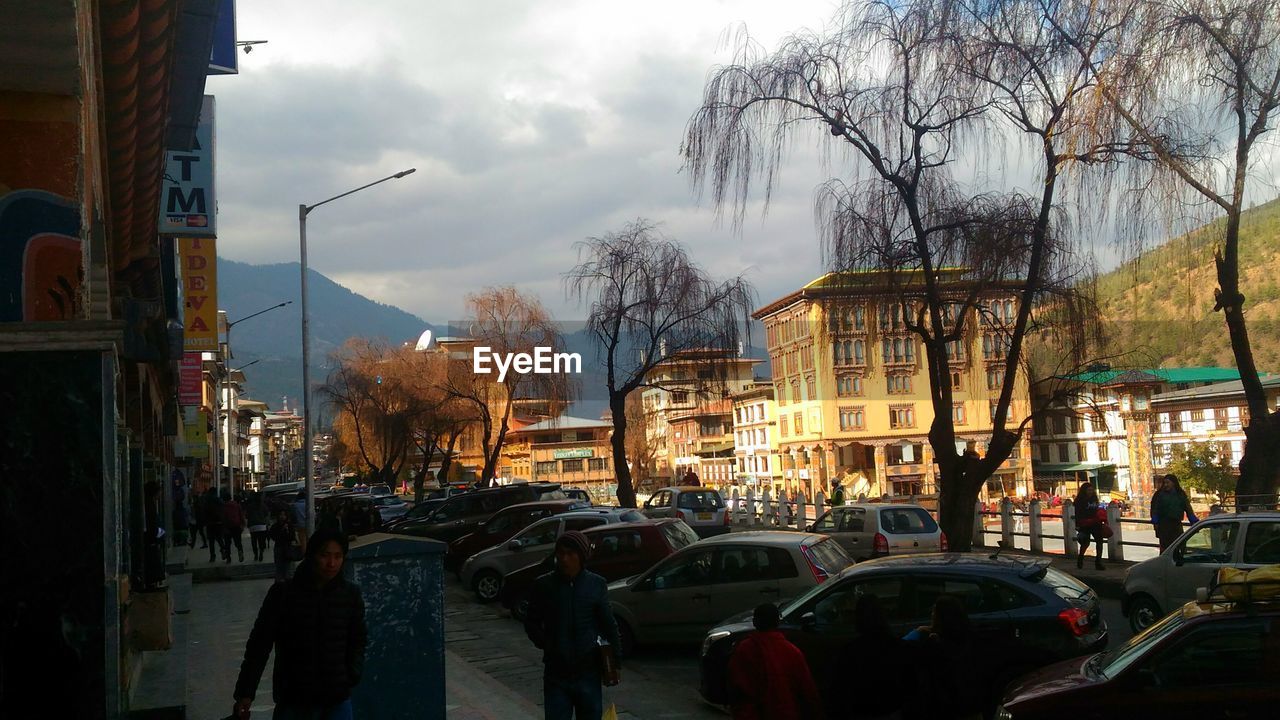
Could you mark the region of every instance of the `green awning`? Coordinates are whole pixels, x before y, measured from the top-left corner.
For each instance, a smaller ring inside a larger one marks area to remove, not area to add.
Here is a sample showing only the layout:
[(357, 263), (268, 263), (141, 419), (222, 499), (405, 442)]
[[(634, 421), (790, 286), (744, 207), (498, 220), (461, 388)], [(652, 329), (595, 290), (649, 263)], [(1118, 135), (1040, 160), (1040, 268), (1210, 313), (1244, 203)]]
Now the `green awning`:
[(700, 449), (695, 451), (694, 454), (700, 457), (707, 457), (709, 458), (734, 456), (735, 442), (725, 442), (723, 443), (709, 444)]
[(1033, 463), (1033, 473), (1051, 473), (1068, 472), (1095, 471), (1107, 468), (1115, 469), (1115, 463), (1089, 462), (1080, 462), (1076, 463)]

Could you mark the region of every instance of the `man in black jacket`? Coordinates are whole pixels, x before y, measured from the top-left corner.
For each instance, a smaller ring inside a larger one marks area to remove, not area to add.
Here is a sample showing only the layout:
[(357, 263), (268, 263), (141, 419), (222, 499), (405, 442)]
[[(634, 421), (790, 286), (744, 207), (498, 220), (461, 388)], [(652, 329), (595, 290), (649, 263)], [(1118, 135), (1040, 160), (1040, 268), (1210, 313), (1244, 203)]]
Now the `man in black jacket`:
[(291, 581), (273, 585), (265, 599), (246, 646), (245, 655), (235, 690), (236, 713), (246, 719), (272, 646), (277, 650), (272, 681), (276, 720), (302, 718), (321, 720), (351, 720), (350, 692), (359, 681), (363, 667), (367, 634), (364, 616), (364, 605), (359, 589), (342, 578), (341, 569), (348, 547), (345, 535), (320, 529), (307, 541), (306, 556)]
[(602, 684), (598, 638), (602, 638), (616, 651), (619, 647), (618, 629), (607, 598), (607, 582), (600, 576), (584, 569), (590, 550), (589, 539), (579, 531), (568, 531), (558, 538), (555, 546), (556, 570), (540, 577), (535, 582), (525, 623), (526, 633), (535, 646), (543, 650), (544, 674), (544, 708), (546, 720), (600, 720), (603, 711)]

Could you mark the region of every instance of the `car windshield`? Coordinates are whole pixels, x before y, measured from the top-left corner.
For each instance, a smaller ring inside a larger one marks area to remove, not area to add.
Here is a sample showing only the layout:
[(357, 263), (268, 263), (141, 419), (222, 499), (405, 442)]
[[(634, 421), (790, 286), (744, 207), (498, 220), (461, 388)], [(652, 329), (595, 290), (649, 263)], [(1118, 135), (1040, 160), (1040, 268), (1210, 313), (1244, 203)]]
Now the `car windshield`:
[(1075, 601), (1089, 593), (1090, 588), (1072, 576), (1050, 567), (1045, 567), (1042, 583), (1054, 591), (1056, 595), (1070, 602)]
[(621, 513), (619, 517), (620, 522), (631, 522), (644, 520), (647, 518), (642, 513), (636, 510), (628, 510)]
[(719, 494), (713, 490), (704, 490), (702, 491), (688, 491), (680, 493), (677, 503), (677, 507), (685, 509), (715, 509), (723, 507), (723, 504)]
[(881, 511), (880, 521), (882, 529), (887, 532), (895, 534), (928, 534), (936, 532), (938, 527), (930, 514), (922, 508), (889, 508)]
[(394, 496), (377, 496), (379, 497), (372, 498), (374, 503), (380, 506), (393, 506), (403, 504), (403, 501)]
[(686, 524), (682, 521), (675, 521), (677, 522), (662, 525), (662, 531), (675, 551), (694, 543), (698, 542), (699, 538), (695, 532)]
[(1090, 659), (1086, 666), (1087, 671), (1108, 679), (1114, 678), (1145, 654), (1149, 648), (1181, 629), (1185, 624), (1185, 618), (1181, 612), (1174, 612), (1135, 636), (1118, 648), (1101, 653)]

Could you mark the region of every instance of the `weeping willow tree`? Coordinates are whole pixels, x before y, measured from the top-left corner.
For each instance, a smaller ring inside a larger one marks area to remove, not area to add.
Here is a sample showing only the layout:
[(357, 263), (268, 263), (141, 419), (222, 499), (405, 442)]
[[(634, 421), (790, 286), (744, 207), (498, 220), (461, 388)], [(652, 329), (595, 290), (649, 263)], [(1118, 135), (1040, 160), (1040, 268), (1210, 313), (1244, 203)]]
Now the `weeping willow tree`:
[[(1056, 26), (1042, 20), (1050, 6), (1031, 0), (920, 0), (905, 2), (848, 2), (827, 31), (797, 33), (770, 54), (744, 37), (732, 64), (714, 70), (704, 89), (702, 106), (689, 121), (682, 150), (692, 181), (739, 224), (758, 184), (767, 204), (793, 143), (814, 143), (845, 173), (822, 186), (816, 201), (819, 237), (833, 271), (872, 271), (907, 310), (902, 325), (923, 344), (933, 417), (928, 436), (939, 470), (939, 518), (954, 548), (967, 549), (973, 534), (973, 506), (985, 481), (1010, 458), (1035, 416), (1080, 389), (1062, 381), (1036, 393), (1043, 405), (1031, 409), (1019, 396), (1026, 390), (1026, 342), (1029, 334), (1049, 333), (1059, 337), (1061, 377), (1087, 365), (1098, 325), (1086, 280), (1091, 268), (1074, 221), (1082, 215), (1070, 192), (1105, 186), (1118, 159), (1137, 150), (1135, 143), (1114, 139), (1091, 121), (1096, 100), (1088, 66), (1072, 43), (1057, 28), (1087, 36), (1096, 29), (1062, 5)], [(951, 377), (954, 346), (977, 326), (997, 348), (983, 363), (1000, 378), (984, 455), (957, 448)], [(1008, 190), (988, 181), (983, 167), (999, 163), (1007, 147), (1020, 160), (1034, 159), (1034, 191)]]

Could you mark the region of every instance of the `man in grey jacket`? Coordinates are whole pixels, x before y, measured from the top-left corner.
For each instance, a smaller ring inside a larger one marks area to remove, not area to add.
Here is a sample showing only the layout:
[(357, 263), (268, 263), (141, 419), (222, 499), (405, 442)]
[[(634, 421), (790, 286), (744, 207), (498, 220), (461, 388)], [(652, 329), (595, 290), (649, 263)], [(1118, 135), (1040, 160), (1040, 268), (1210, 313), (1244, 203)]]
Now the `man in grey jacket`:
[(602, 683), (598, 638), (602, 638), (616, 651), (619, 647), (618, 629), (608, 601), (606, 580), (585, 568), (591, 550), (588, 538), (581, 532), (569, 531), (559, 537), (555, 544), (556, 570), (538, 578), (534, 586), (525, 623), (526, 633), (535, 646), (543, 650), (544, 674), (544, 707), (546, 720), (600, 720), (603, 710)]

